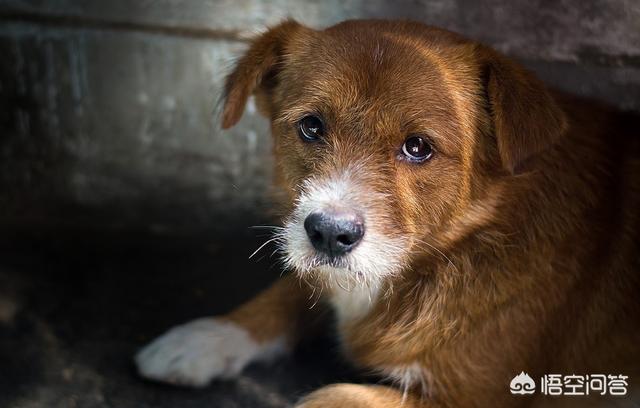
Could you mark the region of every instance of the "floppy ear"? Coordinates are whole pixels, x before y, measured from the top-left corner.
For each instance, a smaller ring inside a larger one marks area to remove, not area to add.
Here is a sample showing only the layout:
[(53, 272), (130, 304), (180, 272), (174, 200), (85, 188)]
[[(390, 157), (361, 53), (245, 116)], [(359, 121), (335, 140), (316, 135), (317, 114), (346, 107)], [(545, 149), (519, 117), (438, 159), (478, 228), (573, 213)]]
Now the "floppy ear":
[(486, 92), (491, 117), (499, 154), (504, 168), (513, 174), (522, 172), (527, 160), (540, 153), (557, 142), (567, 129), (566, 116), (549, 93), (543, 83), (525, 68), (493, 50), (483, 46), (481, 52), (484, 68)]
[(292, 20), (287, 20), (272, 28), (255, 39), (246, 53), (238, 62), (233, 72), (227, 77), (224, 90), (224, 105), (222, 113), (222, 128), (226, 129), (236, 124), (242, 116), (248, 97), (260, 87), (268, 87), (269, 83), (274, 80), (287, 44), (303, 26)]

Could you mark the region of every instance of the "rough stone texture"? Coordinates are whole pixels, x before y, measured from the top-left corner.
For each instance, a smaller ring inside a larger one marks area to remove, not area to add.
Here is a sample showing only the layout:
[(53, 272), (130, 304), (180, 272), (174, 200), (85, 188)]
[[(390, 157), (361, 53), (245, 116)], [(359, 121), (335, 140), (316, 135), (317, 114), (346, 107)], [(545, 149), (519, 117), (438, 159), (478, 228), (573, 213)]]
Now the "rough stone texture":
[(32, 25), (8, 24), (0, 33), (0, 45), (5, 59), (1, 69), (2, 128), (5, 136), (0, 144), (0, 187), (2, 191), (3, 221), (12, 213), (27, 217), (40, 216), (39, 221), (55, 215), (77, 219), (77, 209), (89, 213), (97, 208), (111, 211), (115, 223), (133, 222), (142, 214), (146, 221), (169, 224), (213, 222), (211, 207), (219, 213), (246, 211), (258, 207), (265, 194), (268, 177), (269, 138), (265, 137), (263, 120), (249, 114), (241, 127), (222, 133), (217, 130), (215, 103), (225, 67), (243, 44), (226, 41), (213, 42), (135, 32), (66, 29), (41, 29)]
[(505, 52), (526, 57), (576, 61), (586, 54), (599, 54), (615, 58), (640, 57), (640, 32), (639, 28), (640, 6), (635, 0), (598, 0), (588, 1), (566, 0), (553, 1), (537, 0), (532, 1), (520, 0), (513, 1), (495, 0), (480, 2), (472, 0), (404, 0), (391, 2), (382, 0), (348, 0), (306, 1), (284, 0), (265, 1), (255, 0), (228, 0), (193, 2), (179, 0), (137, 1), (118, 0), (107, 2), (96, 0), (82, 1), (74, 0), (6, 0), (6, 9), (26, 12), (83, 17), (104, 21), (132, 22), (154, 26), (189, 27), (209, 28), (243, 36), (288, 17), (292, 17), (312, 26), (321, 27), (351, 18), (411, 18), (442, 26), (490, 43)]

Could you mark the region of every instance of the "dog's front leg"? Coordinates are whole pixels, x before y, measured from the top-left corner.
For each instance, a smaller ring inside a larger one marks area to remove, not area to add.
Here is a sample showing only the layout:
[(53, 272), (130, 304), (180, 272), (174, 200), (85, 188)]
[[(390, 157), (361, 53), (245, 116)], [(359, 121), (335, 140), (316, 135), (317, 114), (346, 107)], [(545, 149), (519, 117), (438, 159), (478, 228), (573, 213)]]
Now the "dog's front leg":
[(146, 378), (181, 385), (200, 387), (206, 385), (214, 378), (233, 378), (250, 362), (272, 358), (284, 352), (298, 336), (302, 322), (308, 320), (304, 315), (309, 312), (309, 300), (310, 292), (306, 285), (291, 276), (285, 276), (251, 300), (227, 315), (217, 317), (203, 318), (175, 327), (159, 337), (145, 347), (134, 357), (139, 373)]
[(344, 407), (355, 408), (395, 408), (399, 407), (406, 408), (430, 408), (434, 407), (430, 401), (417, 397), (411, 394), (403, 394), (400, 390), (386, 386), (376, 385), (371, 385), (349, 384), (344, 383), (326, 386), (310, 394), (302, 399), (296, 408), (340, 408)]

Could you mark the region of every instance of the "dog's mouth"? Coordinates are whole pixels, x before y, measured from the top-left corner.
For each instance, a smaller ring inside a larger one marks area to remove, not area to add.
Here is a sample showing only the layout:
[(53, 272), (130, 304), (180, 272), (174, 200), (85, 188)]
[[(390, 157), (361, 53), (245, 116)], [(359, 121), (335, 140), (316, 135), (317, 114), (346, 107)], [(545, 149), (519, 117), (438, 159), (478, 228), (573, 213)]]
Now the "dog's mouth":
[(302, 273), (309, 272), (312, 270), (320, 268), (330, 268), (338, 270), (344, 270), (345, 272), (362, 273), (354, 270), (353, 271), (353, 267), (349, 261), (348, 257), (343, 255), (336, 256), (323, 254), (318, 253), (311, 256), (309, 260), (310, 267), (306, 270), (297, 270)]
[(349, 251), (337, 254), (324, 252), (316, 248), (306, 234), (302, 222), (293, 220), (287, 223), (283, 231), (282, 250), (286, 266), (294, 271), (301, 277), (313, 276), (329, 283), (337, 283), (342, 287), (353, 287), (357, 285), (375, 286), (385, 277), (396, 273), (403, 268), (404, 241), (382, 237), (373, 231), (368, 231), (356, 247)]
[(383, 232), (385, 222), (384, 213), (375, 210), (373, 203), (377, 200), (383, 203), (383, 197), (376, 197), (374, 193), (366, 192), (348, 174), (331, 179), (319, 180), (309, 180), (303, 187), (293, 211), (288, 218), (280, 235), (280, 247), (286, 267), (294, 271), (303, 278), (312, 275), (326, 281), (341, 281), (351, 288), (354, 284), (375, 285), (383, 278), (398, 272), (403, 268), (408, 245), (404, 237)]

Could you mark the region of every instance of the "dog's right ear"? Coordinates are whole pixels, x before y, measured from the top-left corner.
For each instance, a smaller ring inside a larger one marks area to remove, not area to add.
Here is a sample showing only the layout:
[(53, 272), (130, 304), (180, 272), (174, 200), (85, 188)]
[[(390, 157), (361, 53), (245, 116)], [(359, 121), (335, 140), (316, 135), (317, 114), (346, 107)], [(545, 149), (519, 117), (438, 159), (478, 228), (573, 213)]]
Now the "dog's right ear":
[[(241, 117), (248, 97), (260, 88), (268, 88), (274, 86), (271, 82), (275, 80), (288, 44), (305, 27), (292, 20), (288, 20), (270, 29), (252, 41), (249, 49), (244, 56), (240, 59), (233, 72), (227, 77), (224, 89), (224, 105), (222, 113), (222, 128), (226, 129), (236, 124)], [(270, 89), (264, 89), (267, 93)]]

